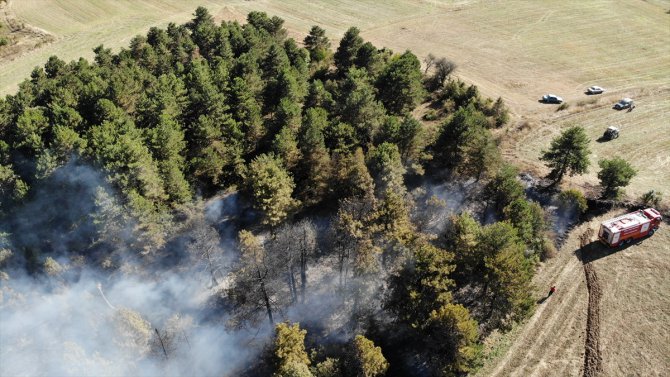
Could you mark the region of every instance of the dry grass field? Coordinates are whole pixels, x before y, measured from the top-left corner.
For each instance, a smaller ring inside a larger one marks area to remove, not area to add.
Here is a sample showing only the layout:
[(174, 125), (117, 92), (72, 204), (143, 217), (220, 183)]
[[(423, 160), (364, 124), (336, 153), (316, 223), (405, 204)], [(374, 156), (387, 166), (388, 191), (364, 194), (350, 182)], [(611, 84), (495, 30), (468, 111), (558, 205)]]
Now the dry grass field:
[[(203, 0), (23, 0), (10, 0), (4, 8), (20, 20), (49, 32), (57, 41), (12, 59), (0, 60), (0, 94), (11, 93), (22, 79), (28, 76), (33, 67), (44, 63), (49, 56), (56, 54), (67, 60), (92, 56), (92, 48), (100, 44), (117, 49), (128, 44), (133, 35), (146, 32), (149, 26), (188, 21), (196, 5), (205, 5), (217, 19), (236, 19), (242, 21), (250, 10), (261, 10), (284, 18), (290, 34), (300, 40), (313, 24), (318, 24), (324, 27), (335, 42), (349, 26), (358, 25), (364, 37), (379, 45), (399, 51), (410, 49), (420, 57), (432, 53), (450, 58), (458, 64), (457, 76), (465, 80), (477, 84), (485, 95), (504, 98), (514, 113), (513, 123), (526, 122), (535, 126), (517, 142), (505, 144), (505, 155), (529, 168), (543, 168), (537, 161), (537, 153), (556, 131), (567, 124), (578, 123), (588, 128), (595, 140), (607, 124), (620, 125), (624, 130), (622, 137), (614, 143), (595, 145), (593, 149), (600, 156), (607, 156), (613, 150), (635, 154), (631, 162), (641, 170), (629, 192), (636, 195), (649, 189), (662, 189), (670, 184), (667, 161), (670, 126), (667, 101), (670, 82), (670, 1), (603, 1), (521, 1), (389, 0), (382, 3), (374, 0), (339, 0), (303, 1), (233, 0), (227, 1)], [(582, 110), (580, 114), (568, 116), (555, 112), (556, 107), (541, 104), (536, 100), (544, 93), (557, 93), (572, 105), (569, 111)], [(631, 114), (619, 114), (608, 110), (606, 103), (627, 95), (638, 97), (638, 109)], [(598, 99), (602, 107), (578, 106), (578, 102), (590, 100), (582, 92), (593, 83), (607, 88), (606, 99)], [(576, 182), (594, 182), (596, 168), (592, 174)]]
[[(592, 263), (597, 273), (602, 294), (600, 305), (600, 342), (602, 354), (603, 376), (664, 376), (670, 368), (669, 348), (670, 328), (670, 282), (667, 278), (670, 266), (670, 228), (666, 222), (656, 234), (624, 249), (609, 250), (600, 244), (592, 245), (592, 252), (596, 254)], [(582, 262), (575, 253), (580, 247), (579, 237), (589, 225), (596, 232), (601, 221), (621, 214), (620, 209), (598, 217), (574, 229), (557, 256), (542, 266), (534, 282), (538, 288), (538, 299), (545, 295), (551, 284), (557, 287), (556, 294), (539, 304), (535, 313), (514, 336), (514, 340), (508, 350), (492, 360), (479, 372), (478, 376), (516, 377), (577, 376), (582, 374), (584, 352), (588, 294)]]
[[(17, 19), (49, 33), (56, 41), (0, 61), (0, 94), (12, 93), (35, 66), (42, 65), (51, 54), (67, 60), (92, 56), (92, 48), (101, 44), (116, 49), (127, 45), (134, 35), (144, 33), (151, 26), (164, 26), (169, 22), (186, 22), (198, 5), (206, 6), (217, 19), (243, 19), (249, 11), (258, 10), (282, 17), (290, 34), (299, 41), (315, 23), (326, 29), (334, 44), (349, 26), (358, 26), (366, 39), (399, 52), (409, 48), (422, 58), (429, 53), (447, 57), (458, 64), (457, 76), (478, 86), (484, 95), (504, 98), (514, 114), (512, 124), (501, 132), (504, 156), (523, 168), (540, 174), (547, 173), (537, 156), (563, 128), (574, 124), (584, 126), (592, 140), (592, 173), (568, 179), (567, 185), (596, 186), (597, 159), (622, 155), (640, 171), (626, 190), (632, 198), (650, 189), (664, 190), (667, 203), (670, 196), (670, 2), (663, 0), (468, 1), (464, 0), (316, 0), (310, 1), (288, 0), (10, 0), (4, 10)], [(604, 374), (608, 376), (660, 376), (670, 369), (670, 281), (670, 226), (665, 222), (657, 236), (593, 262), (604, 290), (601, 305), (601, 344)], [(574, 255), (584, 224), (571, 234), (558, 256), (541, 267), (536, 277), (539, 298), (551, 284), (557, 284), (557, 294), (538, 306), (535, 316), (504, 339), (510, 344), (480, 370), (480, 376), (575, 376), (582, 371), (588, 295), (581, 261)], [(539, 104), (537, 99), (548, 92), (562, 96), (571, 107), (556, 113), (556, 106)], [(612, 103), (624, 96), (634, 97), (637, 108), (631, 112), (611, 110)], [(602, 143), (596, 141), (608, 125), (620, 126), (622, 133), (618, 140)], [(585, 96), (583, 90), (594, 83), (608, 89), (603, 96)], [(590, 223), (596, 229), (601, 218)]]
[[(596, 162), (603, 158), (621, 157), (628, 161), (639, 171), (625, 190), (629, 197), (636, 198), (646, 191), (653, 190), (666, 192), (665, 202), (669, 204), (670, 167), (670, 86), (662, 89), (653, 89), (631, 90), (615, 94), (606, 94), (602, 96), (589, 96), (583, 95), (583, 99), (571, 102), (570, 108), (557, 113), (551, 118), (540, 121), (531, 129), (523, 131), (509, 130), (510, 139), (507, 143), (509, 156), (525, 169), (534, 169), (541, 174), (548, 174), (548, 169), (537, 163), (542, 150), (548, 148), (551, 140), (567, 127), (575, 125), (583, 126), (591, 140), (591, 166), (588, 174), (570, 178), (569, 182), (574, 185), (585, 187), (598, 186), (597, 172), (599, 168)], [(626, 110), (620, 111), (612, 109), (613, 104), (625, 95), (635, 98), (636, 108), (630, 112)], [(620, 137), (611, 141), (605, 141), (601, 138), (607, 126), (617, 126), (620, 130)], [(579, 101), (594, 102), (579, 106)]]

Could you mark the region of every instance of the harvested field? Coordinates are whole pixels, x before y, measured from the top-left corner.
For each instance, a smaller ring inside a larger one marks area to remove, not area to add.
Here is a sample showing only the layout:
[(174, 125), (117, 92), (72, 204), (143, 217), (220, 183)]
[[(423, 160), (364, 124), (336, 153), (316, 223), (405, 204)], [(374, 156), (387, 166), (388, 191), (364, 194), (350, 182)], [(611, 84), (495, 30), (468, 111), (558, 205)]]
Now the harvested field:
[[(598, 326), (599, 334), (593, 333), (599, 343), (602, 371), (602, 376), (662, 376), (670, 367), (670, 346), (667, 340), (670, 339), (670, 283), (667, 278), (670, 273), (670, 227), (664, 222), (659, 232), (624, 249), (609, 249), (595, 242), (588, 245), (583, 257), (591, 276), (597, 275), (597, 283), (592, 279), (590, 283), (599, 286), (599, 319), (593, 324)], [(487, 364), (477, 376), (593, 376), (584, 370), (587, 332), (589, 297), (583, 265), (576, 253), (580, 245), (580, 237), (589, 226), (597, 231), (600, 222), (626, 211), (618, 210), (596, 218), (575, 228), (556, 257), (541, 267), (535, 280), (540, 300), (546, 293), (549, 286), (556, 285), (557, 293), (538, 305), (536, 312), (524, 325), (505, 354)]]
[(32, 50), (40, 47), (55, 40), (55, 37), (45, 30), (26, 24), (17, 18), (12, 10), (13, 0), (0, 0), (0, 31), (0, 38), (4, 38), (6, 42), (5, 46), (0, 46), (0, 66), (4, 62), (16, 59), (22, 55)]
[[(650, 189), (662, 190), (670, 184), (670, 125), (667, 121), (670, 84), (667, 79), (670, 72), (670, 31), (668, 27), (670, 1), (619, 1), (615, 7), (611, 1), (503, 1), (393, 0), (380, 3), (374, 0), (312, 1), (261, 1), (127, 0), (115, 1), (42, 0), (38, 1), (11, 1), (7, 6), (20, 21), (45, 30), (58, 39), (12, 61), (0, 61), (0, 93), (11, 93), (35, 66), (43, 64), (50, 55), (56, 54), (66, 60), (92, 56), (92, 48), (101, 44), (116, 49), (127, 45), (133, 36), (145, 32), (151, 26), (164, 26), (169, 22), (183, 22), (189, 19), (196, 6), (203, 5), (218, 19), (243, 21), (248, 11), (264, 11), (283, 18), (290, 35), (300, 40), (312, 25), (318, 24), (326, 29), (334, 45), (347, 28), (354, 25), (360, 28), (364, 37), (378, 45), (401, 51), (409, 48), (421, 58), (431, 52), (438, 56), (446, 56), (458, 65), (457, 76), (477, 85), (484, 95), (504, 98), (514, 113), (513, 124), (522, 117), (531, 126), (521, 136), (512, 131), (503, 138), (506, 158), (531, 170), (542, 171), (543, 165), (537, 161), (539, 151), (549, 143), (548, 138), (569, 124), (583, 124), (595, 141), (609, 125), (622, 126), (623, 135), (616, 142), (594, 145), (594, 160), (623, 153), (631, 156), (630, 162), (640, 170), (628, 191), (635, 196)], [(556, 106), (539, 104), (536, 99), (549, 91), (564, 97), (571, 107), (566, 111), (556, 112)], [(639, 108), (629, 114), (610, 111), (609, 104), (626, 95), (636, 99)], [(607, 91), (603, 96), (585, 96), (583, 90), (594, 83), (605, 87)], [(595, 166), (589, 175), (571, 182), (597, 184)]]
[[(639, 171), (625, 190), (631, 197), (636, 198), (648, 190), (666, 191), (670, 184), (670, 123), (667, 118), (670, 113), (670, 88), (663, 90), (643, 90), (624, 92), (618, 95), (608, 95), (598, 98), (595, 107), (582, 111), (575, 109), (567, 110), (565, 114), (557, 113), (555, 118), (541, 123), (535, 127), (511, 135), (514, 139), (509, 141), (510, 153), (509, 157), (519, 162), (522, 167), (528, 169), (536, 168), (541, 175), (549, 172), (538, 160), (542, 149), (548, 148), (552, 138), (558, 136), (562, 130), (570, 126), (577, 125), (584, 127), (591, 140), (591, 165), (589, 173), (583, 176), (572, 177), (567, 180), (576, 185), (598, 185), (597, 173), (599, 169), (597, 161), (604, 158), (623, 157)], [(630, 112), (613, 110), (612, 105), (623, 96), (633, 97), (636, 101), (636, 108)], [(618, 139), (610, 141), (599, 140), (607, 127), (614, 125), (622, 131)], [(666, 196), (665, 201), (670, 204)]]

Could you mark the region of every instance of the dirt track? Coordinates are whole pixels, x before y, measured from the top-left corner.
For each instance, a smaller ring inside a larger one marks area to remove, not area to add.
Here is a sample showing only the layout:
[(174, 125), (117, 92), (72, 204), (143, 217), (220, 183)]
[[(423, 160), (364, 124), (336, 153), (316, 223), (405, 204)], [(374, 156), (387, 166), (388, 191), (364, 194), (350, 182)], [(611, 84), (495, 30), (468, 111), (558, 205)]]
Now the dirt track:
[(575, 254), (579, 247), (579, 241), (575, 235), (582, 234), (586, 226), (580, 226), (575, 229), (565, 242), (558, 255), (540, 268), (534, 283), (542, 293), (546, 293), (551, 285), (555, 285), (557, 289), (556, 293), (550, 297), (538, 297), (538, 306), (535, 313), (524, 326), (522, 331), (502, 359), (480, 371), (479, 376), (519, 377), (564, 376), (573, 376), (578, 375), (583, 365), (584, 343), (583, 337), (586, 320), (588, 294), (582, 264)]
[(585, 349), (583, 373), (583, 377), (596, 377), (602, 370), (602, 358), (600, 344), (600, 304), (602, 293), (600, 283), (592, 261), (584, 261), (584, 254), (591, 251), (589, 247), (593, 233), (593, 228), (588, 228), (580, 237), (580, 249), (579, 254), (582, 261), (589, 295), (586, 330)]
[(589, 243), (580, 255), (581, 237), (589, 227), (596, 229), (601, 220), (618, 215), (622, 211), (614, 211), (574, 228), (556, 257), (540, 267), (535, 279), (539, 296), (545, 295), (551, 285), (556, 285), (556, 293), (544, 301), (539, 297), (536, 313), (506, 341), (512, 344), (504, 353), (488, 362), (476, 376), (520, 377), (571, 376), (666, 376), (670, 366), (670, 311), (670, 280), (670, 226), (665, 222), (656, 234), (622, 249), (608, 249), (595, 242)]

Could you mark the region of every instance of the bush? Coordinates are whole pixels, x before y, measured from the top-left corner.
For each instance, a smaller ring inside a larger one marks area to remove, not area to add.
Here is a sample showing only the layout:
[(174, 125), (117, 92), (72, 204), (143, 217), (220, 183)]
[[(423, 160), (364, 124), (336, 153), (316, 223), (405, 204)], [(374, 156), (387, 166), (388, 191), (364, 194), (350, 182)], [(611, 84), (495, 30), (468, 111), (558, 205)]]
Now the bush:
[(557, 250), (554, 244), (551, 240), (545, 239), (543, 243), (543, 247), (542, 251), (541, 258), (544, 261), (555, 257), (557, 253)]
[(565, 110), (569, 108), (569, 104), (567, 102), (563, 102), (557, 109), (556, 111), (560, 111)]
[(563, 210), (569, 209), (574, 207), (579, 210), (579, 214), (584, 213), (588, 207), (586, 199), (582, 192), (578, 190), (574, 189), (570, 189), (560, 193), (558, 197), (559, 207)]
[(640, 200), (644, 206), (651, 207), (659, 207), (660, 204), (662, 199), (662, 193), (654, 190), (650, 190), (642, 195), (640, 198)]
[(430, 121), (437, 120), (439, 117), (438, 113), (434, 110), (429, 110), (423, 115), (423, 119), (427, 121)]

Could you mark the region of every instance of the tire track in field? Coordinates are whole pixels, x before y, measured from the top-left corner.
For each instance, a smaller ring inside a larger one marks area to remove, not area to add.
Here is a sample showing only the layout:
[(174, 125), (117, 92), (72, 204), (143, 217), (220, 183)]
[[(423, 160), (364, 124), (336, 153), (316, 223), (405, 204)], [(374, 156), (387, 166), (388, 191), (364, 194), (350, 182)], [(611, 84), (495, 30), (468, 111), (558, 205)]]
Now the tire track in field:
[[(602, 358), (600, 344), (600, 302), (602, 293), (597, 274), (591, 261), (583, 264), (589, 297), (588, 304), (585, 345), (584, 363), (583, 370), (583, 377), (594, 377), (602, 372)], [(593, 235), (593, 229), (589, 227), (580, 238), (580, 254), (586, 251)]]
[[(568, 350), (560, 348), (567, 344), (581, 344), (577, 341), (583, 330), (583, 314), (586, 308), (584, 300), (586, 288), (583, 283), (581, 263), (572, 252), (578, 248), (572, 248), (566, 245), (555, 259), (545, 266), (541, 275), (545, 276), (546, 280), (535, 282), (540, 286), (556, 285), (558, 289), (556, 293), (547, 299), (542, 299), (535, 313), (524, 326), (524, 331), (510, 348), (488, 376), (509, 377), (521, 377), (555, 375), (558, 370), (567, 371), (567, 375), (573, 375), (580, 370), (581, 347), (572, 347)], [(562, 357), (553, 357), (559, 353), (563, 353)]]

